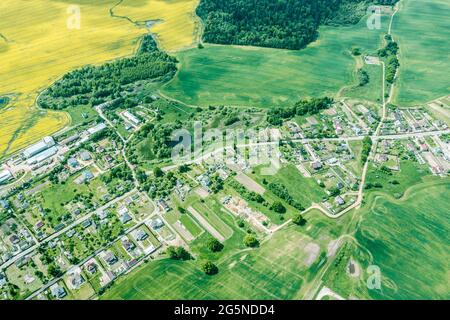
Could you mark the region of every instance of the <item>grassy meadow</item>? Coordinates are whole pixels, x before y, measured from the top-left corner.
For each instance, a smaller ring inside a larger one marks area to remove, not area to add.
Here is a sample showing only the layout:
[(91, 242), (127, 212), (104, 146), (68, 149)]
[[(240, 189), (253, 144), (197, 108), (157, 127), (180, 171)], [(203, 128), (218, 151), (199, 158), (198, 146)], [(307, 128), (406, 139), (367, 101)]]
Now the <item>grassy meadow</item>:
[(362, 19), (358, 24), (346, 27), (321, 27), (319, 39), (303, 50), (297, 51), (249, 47), (210, 45), (205, 45), (204, 49), (192, 49), (180, 52), (176, 54), (181, 64), (179, 74), (163, 88), (162, 93), (191, 105), (214, 105), (255, 106), (270, 107), (276, 105), (288, 105), (301, 98), (328, 95), (334, 96), (343, 87), (356, 83), (355, 77), (356, 63), (350, 52), (353, 47), (359, 47), (363, 53), (373, 53), (380, 47), (382, 37), (387, 27), (387, 17), (383, 17), (382, 30), (369, 30), (366, 26), (366, 20)]
[(400, 105), (413, 105), (423, 103), (448, 94), (450, 90), (449, 78), (450, 64), (448, 53), (450, 49), (450, 21), (447, 16), (450, 9), (450, 2), (445, 0), (401, 0), (400, 5), (400, 10), (394, 18), (392, 33), (400, 48), (400, 71), (393, 102)]

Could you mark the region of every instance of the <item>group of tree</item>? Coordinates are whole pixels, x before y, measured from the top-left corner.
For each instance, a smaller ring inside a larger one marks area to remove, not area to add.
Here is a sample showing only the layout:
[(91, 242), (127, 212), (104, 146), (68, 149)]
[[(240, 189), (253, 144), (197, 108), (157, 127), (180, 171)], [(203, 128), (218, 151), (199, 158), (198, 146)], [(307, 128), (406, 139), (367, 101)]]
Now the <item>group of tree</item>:
[(219, 270), (217, 266), (212, 262), (211, 261), (207, 261), (202, 264), (202, 268), (203, 272), (207, 275), (213, 275), (217, 274)]
[(327, 109), (331, 107), (334, 101), (332, 98), (326, 97), (322, 97), (320, 98), (316, 98), (301, 100), (297, 102), (294, 106), (290, 107), (282, 107), (274, 108), (269, 111), (267, 115), (267, 119), (268, 123), (272, 125), (279, 126), (285, 121), (291, 119), (297, 115), (299, 116), (312, 115), (316, 114), (323, 110)]
[(363, 140), (363, 144), (361, 154), (361, 163), (363, 166), (366, 162), (370, 153), (372, 146), (372, 141), (370, 137), (366, 136)]
[(151, 37), (146, 36), (142, 42), (140, 49), (135, 56), (120, 59), (98, 66), (86, 66), (66, 74), (41, 94), (38, 101), (41, 107), (49, 109), (55, 109), (59, 110), (82, 105), (97, 105), (120, 98), (123, 90), (123, 86), (142, 80), (163, 80), (170, 79), (175, 73), (177, 69), (176, 65), (177, 60), (164, 52), (158, 50), (154, 41)]
[(368, 4), (368, 0), (233, 0), (202, 0), (197, 9), (197, 14), (202, 18), (205, 28), (203, 37), (206, 42), (222, 44), (248, 45), (277, 48), (293, 49), (297, 50), (303, 48), (318, 37), (318, 28), (322, 25), (341, 25), (357, 23), (365, 13), (365, 8), (359, 4)]
[(292, 219), (292, 222), (297, 225), (302, 226), (304, 226), (307, 222), (307, 221), (303, 216), (303, 215), (299, 213), (295, 215), (294, 215)]
[(357, 73), (358, 81), (358, 85), (360, 86), (364, 86), (368, 84), (370, 79), (369, 76), (369, 75), (366, 71), (362, 69), (358, 69)]
[(247, 247), (251, 248), (255, 248), (259, 246), (259, 240), (252, 234), (247, 234), (244, 238), (244, 245)]
[[(304, 208), (300, 203), (291, 196), (288, 190), (282, 183), (278, 182), (272, 182), (268, 184), (268, 189), (277, 196), (285, 201), (290, 205), (295, 208), (302, 211)], [(283, 213), (287, 211), (286, 210), (281, 208), (282, 204), (280, 203), (281, 204), (276, 204), (275, 208), (278, 210), (274, 210), (279, 213)], [(275, 203), (271, 205), (274, 207)]]
[(263, 196), (258, 193), (251, 191), (246, 188), (241, 184), (235, 180), (233, 179), (229, 181), (229, 185), (238, 192), (238, 194), (248, 201), (253, 201), (262, 204), (267, 204), (266, 201)]
[(385, 39), (387, 40), (387, 45), (383, 48), (378, 51), (378, 55), (382, 58), (386, 58), (386, 81), (391, 84), (394, 82), (396, 73), (400, 65), (399, 61), (397, 56), (399, 48), (397, 43), (393, 41), (391, 35), (386, 35)]
[(223, 250), (224, 246), (221, 242), (214, 238), (212, 238), (208, 240), (207, 245), (208, 249), (212, 252), (219, 252)]
[(174, 260), (180, 260), (184, 261), (189, 260), (192, 258), (190, 253), (183, 247), (180, 246), (180, 247), (169, 246), (166, 251), (170, 258)]

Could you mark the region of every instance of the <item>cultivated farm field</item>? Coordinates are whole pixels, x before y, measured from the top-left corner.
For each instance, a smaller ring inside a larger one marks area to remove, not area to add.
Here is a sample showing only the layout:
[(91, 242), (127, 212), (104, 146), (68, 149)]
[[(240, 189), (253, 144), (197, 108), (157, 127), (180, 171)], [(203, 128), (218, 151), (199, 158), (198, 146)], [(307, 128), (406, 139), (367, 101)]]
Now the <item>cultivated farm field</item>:
[(320, 212), (313, 211), (306, 216), (311, 222), (311, 226), (306, 233), (293, 225), (278, 232), (258, 249), (243, 251), (228, 255), (217, 263), (220, 271), (218, 275), (211, 277), (200, 271), (194, 262), (182, 262), (165, 259), (151, 262), (134, 272), (125, 280), (119, 282), (108, 291), (102, 298), (107, 299), (277, 299), (297, 299), (302, 297), (310, 286), (315, 275), (323, 267), (327, 260), (326, 254), (328, 242), (336, 235), (331, 230), (336, 230), (345, 224), (334, 225), (321, 216)]
[(450, 2), (445, 0), (401, 0), (400, 5), (400, 10), (394, 18), (392, 33), (400, 47), (400, 71), (393, 99), (394, 103), (405, 106), (419, 104), (448, 94), (450, 89), (449, 81), (450, 67), (449, 55), (450, 47), (449, 41), (450, 35), (450, 21), (447, 16), (450, 9)]
[[(117, 58), (130, 55), (135, 51), (142, 36), (150, 31), (150, 27), (134, 23), (127, 19), (111, 16), (110, 10), (118, 4), (117, 0), (88, 1), (80, 0), (71, 2), (43, 0), (26, 1), (22, 0), (6, 0), (0, 2), (0, 60), (4, 62), (0, 69), (0, 97), (7, 95), (11, 97), (9, 103), (0, 107), (0, 157), (4, 156), (24, 147), (46, 135), (52, 134), (72, 122), (67, 114), (40, 110), (34, 105), (39, 92), (66, 73), (77, 68), (90, 64), (101, 64)], [(138, 14), (135, 19), (162, 19), (166, 22), (157, 24), (154, 31), (161, 34), (160, 44), (166, 48), (174, 49), (188, 38), (192, 43), (194, 23), (190, 19), (197, 1), (122, 1), (117, 9), (120, 14)], [(180, 30), (186, 31), (189, 36), (180, 35)]]
[(206, 45), (204, 49), (191, 49), (176, 54), (181, 63), (178, 75), (162, 89), (163, 93), (188, 104), (205, 106), (210, 105), (256, 106), (269, 107), (276, 105), (288, 105), (302, 98), (326, 95), (335, 96), (341, 88), (355, 83), (356, 60), (351, 54), (351, 49), (358, 46), (364, 53), (376, 53), (387, 27), (388, 16), (382, 16), (382, 29), (368, 30), (365, 17), (358, 24), (346, 27), (321, 27), (319, 39), (305, 49), (298, 51), (236, 46)]
[[(432, 180), (416, 185), (408, 190), (403, 198), (399, 200), (380, 192), (374, 192), (369, 195), (363, 211), (358, 213), (360, 219), (358, 228), (353, 239), (346, 248), (346, 253), (335, 267), (328, 272), (324, 279), (324, 283), (343, 296), (356, 296), (371, 299), (449, 299), (449, 289), (448, 281), (449, 240), (447, 231), (449, 227), (447, 215), (447, 200), (450, 195), (450, 186), (448, 180)], [(370, 266), (378, 268), (381, 277), (380, 282), (380, 288), (368, 288), (367, 284), (370, 277), (373, 273), (367, 271)], [(350, 258), (359, 265), (358, 275), (349, 276), (348, 265)]]
[(137, 23), (144, 23), (147, 21), (151, 26), (150, 31), (156, 35), (160, 48), (166, 51), (175, 51), (185, 47), (189, 47), (196, 43), (199, 34), (200, 20), (195, 14), (195, 10), (200, 0), (177, 0), (173, 1), (155, 0), (124, 0), (114, 8), (114, 14), (118, 16), (126, 17)]

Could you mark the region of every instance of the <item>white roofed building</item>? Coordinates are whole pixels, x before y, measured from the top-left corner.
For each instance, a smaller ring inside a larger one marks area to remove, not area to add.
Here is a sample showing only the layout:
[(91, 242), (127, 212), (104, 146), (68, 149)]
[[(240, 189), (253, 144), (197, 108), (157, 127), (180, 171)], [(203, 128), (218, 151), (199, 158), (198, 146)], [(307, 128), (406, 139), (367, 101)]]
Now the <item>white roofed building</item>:
[(55, 146), (55, 142), (53, 138), (49, 136), (44, 138), (39, 142), (31, 146), (24, 150), (22, 154), (25, 159), (28, 159), (54, 146)]
[(106, 127), (105, 123), (100, 123), (96, 125), (97, 126), (92, 127), (87, 130), (90, 135), (92, 135), (101, 131), (105, 129)]
[(2, 170), (4, 171), (0, 171), (0, 184), (4, 183), (6, 182), (12, 178), (13, 178), (13, 177), (12, 173), (8, 170)]
[(45, 150), (38, 154), (32, 157), (27, 160), (27, 164), (30, 165), (36, 164), (46, 160), (54, 155), (58, 152), (58, 148), (55, 146)]
[(123, 114), (124, 117), (135, 125), (139, 125), (141, 122), (137, 117), (128, 111), (124, 111)]

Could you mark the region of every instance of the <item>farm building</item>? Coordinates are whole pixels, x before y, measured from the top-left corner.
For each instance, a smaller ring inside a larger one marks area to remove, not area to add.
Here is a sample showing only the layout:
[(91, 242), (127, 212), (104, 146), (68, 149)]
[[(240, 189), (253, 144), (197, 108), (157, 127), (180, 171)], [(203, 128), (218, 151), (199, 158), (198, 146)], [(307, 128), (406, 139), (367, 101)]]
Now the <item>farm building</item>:
[(141, 122), (138, 118), (128, 111), (124, 111), (123, 114), (124, 117), (135, 125), (139, 125)]
[(11, 179), (13, 177), (10, 171), (8, 170), (4, 170), (0, 172), (0, 184), (4, 183)]
[(58, 152), (58, 148), (55, 146), (54, 146), (47, 149), (28, 159), (27, 162), (28, 165), (31, 165), (42, 162), (46, 160), (54, 155)]
[(22, 154), (25, 159), (28, 159), (54, 146), (55, 146), (55, 142), (53, 138), (49, 136), (48, 137), (44, 137), (41, 141), (35, 144), (24, 150)]

